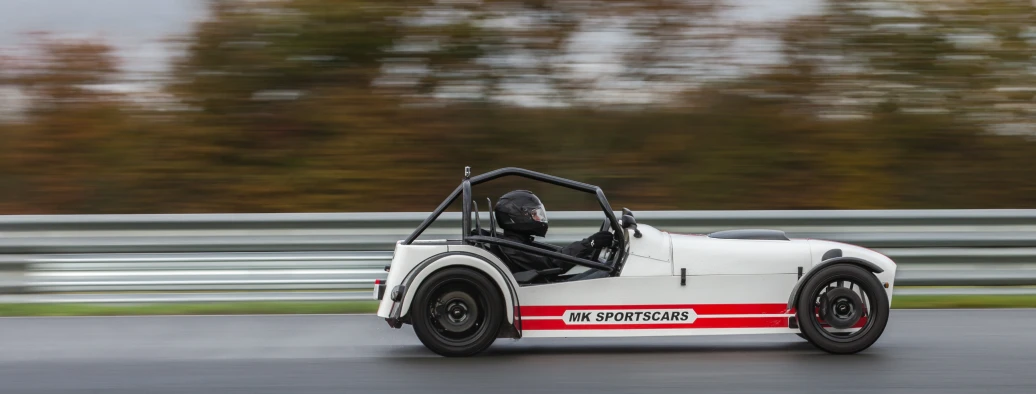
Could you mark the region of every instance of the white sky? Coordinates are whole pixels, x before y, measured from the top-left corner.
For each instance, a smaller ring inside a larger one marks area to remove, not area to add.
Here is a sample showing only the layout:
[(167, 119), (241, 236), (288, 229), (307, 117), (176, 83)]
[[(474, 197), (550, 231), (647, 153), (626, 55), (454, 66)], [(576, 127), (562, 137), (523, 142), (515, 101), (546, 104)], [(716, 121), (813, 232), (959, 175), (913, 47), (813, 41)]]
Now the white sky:
[(169, 46), (161, 41), (171, 36), (188, 32), (192, 22), (204, 16), (205, 10), (205, 0), (0, 0), (0, 50), (18, 51), (27, 40), (25, 33), (34, 32), (48, 32), (63, 37), (101, 38), (116, 47), (124, 62), (124, 67), (131, 71), (144, 71), (161, 70), (171, 53)]

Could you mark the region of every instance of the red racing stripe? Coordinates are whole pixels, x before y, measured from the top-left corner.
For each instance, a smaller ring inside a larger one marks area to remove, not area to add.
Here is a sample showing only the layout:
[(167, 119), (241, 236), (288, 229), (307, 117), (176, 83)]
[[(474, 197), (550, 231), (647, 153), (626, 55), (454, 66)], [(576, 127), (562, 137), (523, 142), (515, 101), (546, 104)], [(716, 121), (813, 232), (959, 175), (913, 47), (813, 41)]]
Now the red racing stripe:
[(520, 306), (520, 314), (526, 317), (535, 316), (561, 317), (567, 310), (619, 310), (640, 309), (657, 310), (680, 309), (693, 309), (697, 315), (732, 314), (785, 314), (788, 309), (785, 303), (773, 304), (670, 304), (640, 305), (566, 305), (556, 306)]
[(788, 318), (772, 317), (735, 317), (733, 318), (714, 318), (698, 319), (691, 323), (640, 324), (568, 324), (564, 321), (559, 319), (547, 320), (526, 320), (522, 321), (523, 330), (613, 330), (636, 329), (690, 329), (713, 328), (788, 328)]

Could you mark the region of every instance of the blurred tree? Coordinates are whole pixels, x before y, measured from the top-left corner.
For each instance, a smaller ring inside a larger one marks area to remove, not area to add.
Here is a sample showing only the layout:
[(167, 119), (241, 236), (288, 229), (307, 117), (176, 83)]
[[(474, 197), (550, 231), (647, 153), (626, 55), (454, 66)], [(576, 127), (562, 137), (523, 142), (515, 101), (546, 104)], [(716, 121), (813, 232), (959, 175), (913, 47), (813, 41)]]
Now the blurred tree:
[(4, 143), (0, 148), (0, 156), (4, 161), (0, 167), (0, 179), (4, 179), (5, 186), (0, 193), (0, 210), (8, 212), (70, 213), (123, 210), (120, 203), (134, 193), (133, 180), (144, 175), (135, 171), (134, 159), (146, 152), (136, 143), (138, 131), (125, 111), (129, 109), (124, 97), (106, 90), (105, 85), (114, 82), (118, 75), (117, 65), (109, 46), (88, 42), (66, 42), (39, 37), (39, 57), (17, 63), (9, 70), (8, 83), (24, 92), (30, 98), (24, 121), (5, 125), (0, 130)]
[(198, 25), (195, 34), (187, 38), (188, 54), (177, 62), (170, 91), (193, 109), (181, 118), (186, 126), (172, 147), (190, 164), (194, 201), (183, 206), (187, 210), (332, 210), (350, 206), (388, 208), (407, 204), (408, 195), (395, 195), (397, 191), (420, 186), (428, 180), (424, 168), (404, 164), (435, 161), (436, 134), (426, 129), (406, 127), (414, 115), (403, 110), (397, 97), (372, 93), (374, 80), (382, 74), (383, 65), (393, 57), (389, 50), (402, 36), (401, 25), (393, 20), (401, 17), (414, 2), (290, 0), (264, 3), (260, 6), (233, 1), (213, 3), (211, 19)]
[[(918, 208), (1032, 205), (1029, 192), (1036, 184), (1015, 170), (1032, 164), (1033, 145), (1030, 140), (1036, 107), (1031, 103), (1036, 84), (1032, 71), (1036, 66), (1028, 27), (1036, 18), (1032, 5), (1000, 0), (935, 2), (921, 1), (894, 2), (830, 0), (825, 13), (779, 27), (786, 63), (774, 66), (769, 73), (736, 82), (729, 91), (781, 105), (784, 114), (807, 114), (816, 117), (811, 122), (824, 131), (816, 137), (831, 144), (808, 153), (827, 158), (812, 171), (826, 174), (829, 203), (820, 206), (877, 207), (897, 206)], [(1009, 192), (995, 184), (1011, 183)]]
[(720, 29), (711, 16), (723, 8), (719, 0), (655, 0), (638, 2), (567, 0), (538, 1), (498, 0), (482, 2), (435, 2), (412, 8), (399, 20), (404, 36), (392, 48), (391, 52), (408, 55), (393, 59), (378, 82), (411, 100), (422, 99), (438, 103), (485, 102), (522, 106), (559, 107), (617, 104), (628, 105), (659, 105), (695, 83), (694, 78), (702, 75), (711, 63), (723, 58), (715, 50), (731, 43), (731, 35)]
[[(42, 56), (2, 77), (32, 98), (24, 121), (0, 125), (0, 213), (398, 211), (428, 211), (455, 187), (465, 164), (480, 172), (503, 166), (521, 166), (604, 186), (613, 204), (637, 209), (1036, 208), (1036, 178), (1027, 173), (1036, 163), (1036, 143), (1032, 139), (1036, 29), (1032, 6), (1009, 0), (896, 2), (831, 0), (817, 14), (771, 25), (733, 26), (717, 17), (727, 9), (722, 1), (541, 1), (213, 0), (210, 16), (180, 41), (187, 51), (174, 65), (167, 91), (175, 103), (144, 104), (136, 97), (100, 88), (120, 78), (109, 48), (95, 43), (40, 42)], [(552, 188), (537, 189), (552, 210), (594, 208), (592, 202)], [(746, 64), (745, 42), (775, 43), (776, 61)], [(529, 183), (510, 181), (475, 192), (494, 197), (513, 187), (530, 187)]]

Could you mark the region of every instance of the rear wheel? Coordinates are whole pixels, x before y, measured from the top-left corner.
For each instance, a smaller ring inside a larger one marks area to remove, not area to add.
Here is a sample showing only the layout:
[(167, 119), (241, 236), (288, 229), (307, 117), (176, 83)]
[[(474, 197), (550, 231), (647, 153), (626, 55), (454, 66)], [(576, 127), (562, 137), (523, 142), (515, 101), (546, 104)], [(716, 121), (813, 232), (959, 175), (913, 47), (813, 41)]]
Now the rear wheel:
[(861, 351), (871, 346), (881, 335), (887, 323), (889, 314), (889, 306), (887, 294), (874, 274), (856, 265), (838, 264), (824, 268), (805, 283), (796, 302), (797, 316), (802, 334), (810, 343), (827, 352), (838, 354), (849, 354)]
[(455, 267), (444, 269), (434, 273), (426, 279), (418, 290), (411, 308), (412, 322), (416, 334), (423, 344), (435, 353), (445, 356), (470, 356), (485, 350), (494, 342), (503, 320), (503, 302), (499, 291), (489, 278), (471, 269)]

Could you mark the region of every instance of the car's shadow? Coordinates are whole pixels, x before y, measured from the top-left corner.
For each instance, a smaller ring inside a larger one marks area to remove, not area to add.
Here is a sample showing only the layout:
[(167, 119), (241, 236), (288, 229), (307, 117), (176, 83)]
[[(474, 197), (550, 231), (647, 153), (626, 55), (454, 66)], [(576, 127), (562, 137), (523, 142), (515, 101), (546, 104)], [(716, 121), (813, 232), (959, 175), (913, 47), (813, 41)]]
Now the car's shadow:
[(495, 345), (483, 352), (482, 357), (494, 357), (520, 355), (588, 354), (654, 354), (677, 353), (733, 353), (760, 352), (819, 351), (813, 346), (805, 342), (783, 342), (781, 343), (741, 343), (707, 344), (696, 343), (680, 344), (645, 344), (623, 343), (606, 344), (596, 343), (578, 344), (517, 344)]
[[(553, 340), (549, 342), (526, 341), (512, 342), (498, 342), (485, 351), (471, 358), (477, 359), (531, 356), (579, 355), (645, 355), (656, 354), (660, 355), (671, 354), (728, 354), (777, 353), (825, 355), (827, 354), (805, 341), (759, 342), (727, 342), (715, 344), (697, 342), (687, 343), (672, 342), (664, 343), (645, 343), (627, 342), (603, 343), (599, 341), (585, 342), (574, 340), (567, 342)], [(412, 357), (437, 356), (422, 345), (398, 346), (390, 350), (390, 357)]]

